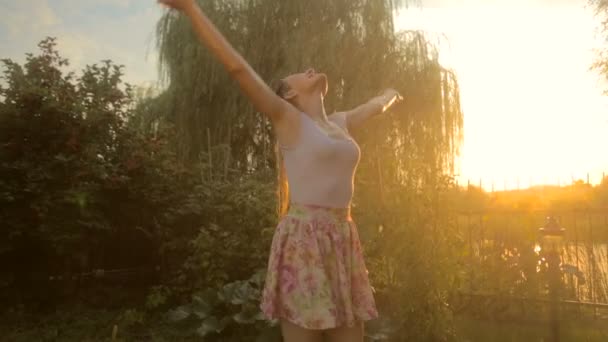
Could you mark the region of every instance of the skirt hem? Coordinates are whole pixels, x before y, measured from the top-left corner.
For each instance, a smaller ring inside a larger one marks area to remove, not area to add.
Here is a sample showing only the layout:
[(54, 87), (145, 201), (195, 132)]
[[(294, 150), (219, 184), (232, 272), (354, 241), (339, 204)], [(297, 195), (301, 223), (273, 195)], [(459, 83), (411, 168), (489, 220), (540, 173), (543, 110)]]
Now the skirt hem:
[(294, 205), (278, 225), (272, 242), (262, 299), (260, 306), (265, 316), (271, 319), (284, 319), (304, 328), (316, 330), (332, 329), (341, 326), (351, 326), (360, 321), (365, 321), (377, 318), (378, 314), (369, 281), (356, 225), (350, 218), (348, 211), (340, 209)]
[(324, 330), (333, 329), (345, 326), (353, 327), (355, 323), (360, 322), (365, 322), (376, 319), (380, 316), (376, 313), (358, 317), (353, 321), (341, 320), (337, 320), (332, 324), (327, 324), (320, 326), (313, 326), (305, 323), (300, 320), (287, 317), (282, 315), (274, 314), (268, 314), (262, 310), (262, 312), (268, 321), (279, 321), (284, 320), (289, 322), (302, 328), (310, 330)]

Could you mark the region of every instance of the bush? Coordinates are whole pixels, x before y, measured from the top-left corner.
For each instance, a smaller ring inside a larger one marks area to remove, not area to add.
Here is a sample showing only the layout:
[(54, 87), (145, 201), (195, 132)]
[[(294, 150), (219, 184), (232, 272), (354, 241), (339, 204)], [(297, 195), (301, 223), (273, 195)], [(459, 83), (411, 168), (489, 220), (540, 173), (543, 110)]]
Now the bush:
[[(257, 298), (276, 220), (274, 171), (265, 167), (249, 168), (232, 161), (230, 145), (208, 145), (195, 161), (184, 164), (178, 157), (171, 117), (159, 114), (166, 96), (136, 100), (133, 87), (122, 82), (122, 68), (109, 61), (86, 67), (79, 76), (63, 71), (70, 64), (55, 51), (56, 41), (50, 37), (40, 43), (40, 55), (28, 55), (24, 66), (3, 59), (6, 86), (0, 89), (0, 221), (4, 223), (0, 232), (0, 258), (3, 270), (0, 279), (0, 296), (10, 304), (40, 304), (51, 309), (62, 303), (84, 304), (92, 308), (107, 307), (120, 311), (119, 321), (130, 327), (145, 326), (147, 320), (165, 312), (180, 313), (194, 331), (215, 340), (276, 339), (277, 329), (261, 319)], [(442, 341), (452, 338), (447, 295), (458, 274), (448, 197), (451, 181), (438, 176), (441, 169), (424, 168), (423, 181), (405, 182), (391, 173), (406, 159), (424, 158), (424, 155), (404, 158), (387, 148), (379, 158), (390, 164), (385, 201), (377, 201), (378, 179), (374, 170), (378, 169), (371, 158), (362, 161), (354, 212), (362, 236), (382, 318), (369, 326), (371, 340), (399, 340)], [(371, 153), (371, 146), (362, 138), (364, 150)], [(271, 164), (272, 158), (258, 165)]]
[[(24, 66), (3, 59), (6, 86), (0, 89), (0, 220), (3, 224), (0, 233), (0, 258), (3, 270), (0, 281), (3, 297), (13, 304), (46, 302), (50, 306), (77, 294), (85, 287), (98, 283), (94, 275), (137, 289), (159, 282), (171, 286), (168, 297), (198, 288), (246, 278), (264, 263), (270, 234), (262, 234), (274, 221), (273, 180), (269, 172), (240, 174), (227, 167), (215, 171), (203, 155), (199, 163), (186, 168), (178, 159), (171, 144), (174, 132), (168, 123), (150, 132), (143, 132), (128, 124), (138, 113), (131, 86), (122, 82), (122, 68), (107, 60), (100, 66), (87, 66), (80, 77), (62, 71), (70, 64), (55, 51), (56, 39), (48, 38), (40, 43), (41, 55), (28, 54)], [(102, 292), (97, 299), (83, 294), (86, 301), (106, 305), (113, 303)], [(120, 269), (122, 273), (94, 271)], [(218, 154), (226, 150), (218, 147), (211, 152)], [(126, 304), (117, 296), (117, 306)]]

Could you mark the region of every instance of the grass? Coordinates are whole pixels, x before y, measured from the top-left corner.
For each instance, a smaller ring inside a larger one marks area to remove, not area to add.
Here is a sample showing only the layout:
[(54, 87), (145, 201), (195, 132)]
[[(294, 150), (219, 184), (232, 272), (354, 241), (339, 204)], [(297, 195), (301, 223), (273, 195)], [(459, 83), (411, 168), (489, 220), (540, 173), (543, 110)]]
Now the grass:
[(0, 317), (0, 334), (2, 341), (11, 342), (49, 341), (84, 342), (91, 342), (112, 341), (113, 330), (116, 325), (118, 332), (114, 341), (118, 342), (135, 341), (157, 342), (174, 341), (200, 341), (200, 337), (195, 336), (193, 331), (180, 329), (179, 325), (167, 323), (159, 317), (153, 317), (136, 310), (115, 311), (97, 310), (76, 310), (68, 312), (64, 311), (42, 316), (38, 315), (30, 315), (16, 312), (6, 313)]
[[(501, 322), (475, 319), (468, 317), (459, 317), (456, 322), (457, 335), (467, 342), (483, 342), (487, 341), (498, 342), (549, 342), (548, 336), (549, 328), (546, 322), (537, 323), (529, 322)], [(561, 322), (560, 329), (560, 342), (603, 342), (608, 341), (608, 324), (604, 321), (599, 320), (597, 321), (589, 321)]]
[[(188, 342), (201, 340), (192, 330), (165, 322), (160, 316), (152, 316), (136, 310), (110, 311), (80, 309), (82, 310), (64, 311), (46, 315), (30, 315), (14, 311), (0, 316), (0, 335), (3, 341), (12, 342), (41, 341), (92, 342), (111, 341), (113, 326), (119, 327), (116, 342), (137, 341), (155, 342), (178, 341)], [(462, 342), (548, 342), (547, 335), (548, 327), (545, 323), (513, 322), (482, 320), (469, 317), (458, 317), (456, 321), (456, 332)], [(561, 335), (561, 342), (593, 342), (608, 341), (608, 325), (604, 320), (590, 321), (562, 322)]]

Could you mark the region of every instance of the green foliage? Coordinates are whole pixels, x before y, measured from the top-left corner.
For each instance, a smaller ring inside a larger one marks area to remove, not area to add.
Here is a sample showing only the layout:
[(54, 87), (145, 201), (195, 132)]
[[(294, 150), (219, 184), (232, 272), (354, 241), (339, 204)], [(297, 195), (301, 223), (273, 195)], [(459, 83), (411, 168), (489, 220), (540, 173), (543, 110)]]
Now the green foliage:
[(199, 225), (197, 230), (185, 235), (179, 239), (173, 238), (164, 247), (171, 254), (187, 253), (182, 266), (169, 281), (175, 291), (182, 290), (187, 295), (198, 289), (214, 287), (247, 277), (255, 270), (261, 268), (265, 265), (276, 218), (274, 211), (274, 192), (269, 175), (251, 175), (232, 178), (228, 180), (219, 180), (196, 187), (183, 206), (168, 214), (180, 218), (192, 216)]
[(128, 327), (135, 325), (143, 324), (143, 323), (145, 319), (145, 314), (142, 312), (135, 309), (126, 309), (119, 317), (119, 322), (121, 322), (121, 325)]
[[(97, 341), (101, 342), (114, 341), (119, 342), (142, 341), (158, 342), (193, 341), (201, 341), (200, 337), (188, 330), (176, 328), (174, 323), (169, 323), (160, 315), (145, 313), (136, 309), (120, 310), (104, 310), (81, 307), (71, 310), (61, 310), (43, 315), (37, 315), (29, 314), (23, 310), (10, 309), (5, 313), (0, 315), (0, 334), (4, 341), (23, 342), (40, 341), (90, 342)], [(112, 338), (116, 330), (115, 339)]]
[[(495, 321), (475, 319), (468, 317), (463, 317), (457, 321), (458, 333), (462, 337), (462, 341), (468, 342), (483, 341), (508, 342), (517, 341), (532, 341), (536, 342), (549, 340), (550, 336), (549, 323), (535, 321), (531, 322), (513, 321)], [(605, 341), (608, 337), (608, 331), (606, 328), (605, 323), (600, 320), (594, 320), (582, 322), (578, 321), (574, 322), (566, 320), (560, 323), (560, 341), (569, 342), (576, 342), (581, 341), (596, 342)]]
[[(0, 219), (7, 223), (0, 252), (10, 266), (32, 251), (44, 251), (31, 262), (31, 267), (14, 268), (1, 283), (12, 293), (23, 291), (34, 275), (43, 280), (49, 275), (145, 265), (161, 269), (159, 275), (142, 286), (154, 284), (145, 301), (145, 312), (134, 303), (121, 302), (120, 324), (138, 330), (157, 314), (185, 302), (182, 323), (217, 340), (242, 340), (244, 330), (252, 337), (276, 334), (276, 329), (259, 319), (257, 271), (264, 269), (275, 222), (273, 139), (268, 121), (254, 111), (224, 71), (197, 42), (184, 18), (168, 14), (159, 22), (159, 46), (168, 89), (157, 96), (121, 83), (122, 70), (109, 61), (85, 69), (80, 77), (62, 73), (68, 62), (60, 58), (51, 39), (41, 57), (30, 56), (24, 68), (6, 60), (6, 84), (1, 95), (2, 150)], [(292, 2), (261, 0), (252, 2), (206, 1), (200, 4), (265, 79), (280, 77), (311, 64), (327, 72), (335, 84), (327, 102), (329, 108), (344, 109), (356, 106), (385, 87), (397, 87), (405, 96), (407, 102), (357, 134), (364, 156), (359, 168), (354, 205), (382, 318), (370, 324), (369, 333), (372, 340), (446, 341), (453, 338), (448, 300), (449, 290), (459, 277), (457, 259), (460, 246), (455, 238), (450, 198), (454, 186), (449, 176), (461, 137), (462, 119), (455, 76), (438, 63), (439, 54), (420, 32), (393, 33), (391, 2), (378, 0)], [(115, 293), (104, 304), (124, 298)], [(347, 50), (349, 58), (338, 58)]]
[[(49, 277), (58, 275), (65, 279), (80, 278), (80, 274), (96, 269), (143, 267), (161, 270), (158, 275), (139, 280), (142, 284), (160, 281), (164, 286), (152, 291), (147, 303), (150, 309), (167, 307), (172, 300), (199, 288), (241, 279), (264, 264), (271, 235), (264, 228), (272, 227), (275, 221), (272, 176), (268, 172), (244, 174), (235, 171), (228, 162), (217, 163), (231, 151), (227, 146), (215, 146), (195, 164), (186, 169), (178, 160), (172, 144), (174, 132), (169, 121), (150, 126), (136, 124), (151, 103), (146, 97), (137, 104), (133, 102), (131, 87), (121, 82), (122, 69), (107, 61), (101, 66), (88, 66), (79, 77), (62, 71), (69, 63), (55, 51), (55, 40), (50, 38), (41, 42), (40, 56), (29, 55), (24, 67), (4, 59), (6, 87), (0, 89), (2, 100), (0, 110), (0, 219), (3, 223), (0, 242), (0, 254), (4, 269), (0, 283), (7, 301), (15, 303), (44, 300), (47, 304), (67, 300), (85, 284), (74, 282), (49, 283)], [(104, 298), (96, 301), (111, 306), (114, 301)]]
[(228, 283), (216, 289), (209, 288), (204, 291), (200, 291), (193, 295), (192, 303), (174, 309), (169, 312), (169, 319), (176, 322), (189, 320), (199, 335), (210, 341), (263, 341), (268, 342), (281, 340), (277, 324), (268, 324), (259, 309), (260, 300), (266, 271), (258, 271), (250, 279)]
[[(295, 2), (291, 1), (257, 0), (253, 1), (199, 1), (200, 5), (227, 38), (265, 80), (273, 81), (312, 65), (326, 73), (331, 83), (330, 92), (325, 100), (329, 111), (354, 108), (386, 87), (395, 87), (405, 96), (406, 104), (396, 109), (392, 120), (383, 120), (383, 126), (368, 131), (375, 145), (384, 147), (386, 153), (396, 153), (402, 172), (401, 176), (413, 182), (419, 180), (423, 169), (449, 171), (461, 137), (462, 119), (457, 82), (454, 75), (439, 64), (437, 50), (418, 32), (393, 33), (393, 8), (397, 2), (384, 0), (348, 0)], [(161, 67), (167, 88), (168, 117), (175, 122), (179, 134), (178, 149), (184, 160), (195, 160), (207, 145), (227, 144), (232, 146), (235, 165), (242, 169), (272, 168), (274, 138), (267, 120), (256, 113), (220, 64), (196, 38), (186, 17), (169, 13), (160, 20), (157, 31)]]
[[(48, 38), (40, 43), (41, 55), (27, 54), (26, 63), (22, 66), (10, 60), (3, 60), (5, 85), (0, 90), (0, 157), (0, 219), (3, 223), (0, 241), (0, 253), (8, 271), (8, 278), (2, 279), (20, 290), (31, 289), (37, 282), (47, 280), (49, 274), (60, 271), (70, 273), (101, 266), (100, 249), (111, 251), (111, 246), (119, 249), (126, 244), (143, 237), (137, 232), (136, 213), (125, 213), (124, 208), (130, 205), (137, 208), (146, 207), (141, 201), (125, 198), (130, 187), (138, 187), (137, 178), (141, 162), (153, 148), (147, 140), (125, 131), (124, 126), (130, 110), (131, 98), (131, 87), (121, 83), (122, 68), (106, 60), (101, 66), (87, 66), (79, 78), (72, 73), (64, 74), (63, 69), (68, 66), (68, 61), (60, 57), (55, 48), (55, 39)], [(120, 256), (141, 263), (149, 257), (147, 250), (134, 248)], [(144, 239), (142, 246), (149, 244)]]
[[(272, 81), (311, 66), (328, 74), (331, 90), (325, 100), (329, 111), (349, 109), (362, 103), (385, 87), (396, 87), (405, 97), (405, 103), (355, 134), (364, 154), (357, 173), (354, 212), (367, 253), (368, 266), (379, 300), (382, 320), (377, 324), (389, 329), (396, 340), (447, 340), (451, 338), (450, 313), (447, 304), (448, 291), (459, 275), (455, 256), (459, 247), (454, 241), (455, 232), (448, 197), (453, 185), (449, 177), (462, 135), (462, 115), (459, 99), (459, 88), (454, 74), (439, 64), (439, 51), (419, 32), (394, 33), (393, 10), (397, 4), (393, 1), (377, 0), (319, 1), (298, 2), (269, 0), (250, 1), (199, 1), (200, 6), (264, 80)], [(195, 37), (187, 18), (169, 12), (158, 23), (157, 33), (161, 67), (167, 89), (163, 95), (169, 106), (164, 120), (174, 122), (179, 135), (177, 146), (182, 160), (195, 161), (209, 146), (230, 145), (233, 167), (244, 171), (272, 169), (274, 164), (274, 140), (268, 121), (254, 110), (222, 67)]]
[(368, 220), (360, 220), (360, 227), (378, 227), (376, 231), (360, 229), (367, 232), (367, 263), (372, 283), (376, 289), (376, 299), (381, 310), (381, 323), (386, 327), (378, 327), (379, 331), (388, 331), (389, 341), (447, 341), (453, 338), (451, 310), (448, 304), (448, 296), (459, 280), (459, 247), (455, 234), (452, 214), (437, 210), (444, 205), (448, 207), (447, 194), (452, 185), (447, 179), (442, 187), (416, 192), (398, 186), (385, 192), (386, 203), (399, 203), (398, 206), (379, 206), (373, 195), (361, 196), (370, 202), (365, 202), (364, 207), (379, 208), (362, 217)]
[[(461, 251), (461, 281), (452, 288), (457, 293), (468, 294), (463, 297), (455, 296), (453, 303), (454, 307), (476, 317), (501, 320), (510, 319), (532, 320), (543, 314), (546, 306), (532, 300), (520, 300), (515, 298), (547, 299), (550, 274), (539, 228), (545, 224), (547, 215), (554, 216), (566, 230), (560, 251), (561, 267), (559, 298), (563, 300), (580, 301), (605, 301), (605, 283), (600, 280), (605, 262), (603, 249), (606, 239), (606, 207), (603, 201), (606, 193), (605, 182), (595, 187), (578, 180), (568, 187), (540, 186), (522, 190), (488, 193), (473, 187), (458, 190), (453, 193), (456, 203), (458, 232), (464, 247)], [(579, 308), (575, 308), (579, 318), (584, 315)]]
[[(595, 10), (596, 17), (600, 19), (599, 31), (605, 36), (608, 35), (608, 1), (604, 0), (588, 0), (589, 5)], [(595, 70), (605, 79), (608, 78), (608, 46), (605, 46), (597, 52), (596, 59), (592, 67)]]
[[(38, 320), (9, 304), (3, 323), (13, 325), (0, 335), (17, 340), (107, 340), (115, 324), (119, 327), (119, 340), (194, 340), (196, 331), (210, 341), (277, 340), (277, 327), (262, 321), (258, 307), (262, 276), (275, 223), (273, 139), (268, 122), (254, 111), (216, 61), (198, 43), (185, 19), (168, 13), (158, 24), (160, 56), (167, 87), (161, 94), (122, 83), (122, 68), (109, 61), (87, 67), (78, 75), (64, 72), (70, 64), (56, 52), (54, 38), (42, 41), (40, 55), (29, 54), (23, 66), (4, 59), (4, 84), (0, 89), (0, 242), (0, 299), (10, 304), (28, 303), (28, 299), (62, 302), (69, 301), (119, 306), (119, 313), (100, 310), (75, 317), (61, 313)], [(462, 117), (455, 74), (439, 65), (439, 53), (420, 32), (393, 33), (391, 0), (290, 1), (260, 0), (252, 1), (200, 1), (202, 7), (267, 81), (312, 65), (326, 72), (334, 83), (326, 103), (330, 109), (351, 109), (386, 86), (397, 87), (406, 97), (405, 104), (372, 123), (356, 136), (364, 152), (357, 179), (354, 213), (365, 248), (367, 262), (382, 318), (368, 325), (369, 340), (408, 341), (445, 341), (454, 339), (451, 295), (459, 289), (496, 290), (501, 294), (529, 295), (538, 292), (543, 279), (536, 271), (537, 256), (532, 254), (531, 233), (523, 229), (510, 229), (515, 239), (482, 240), (513, 225), (509, 222), (484, 217), (467, 232), (455, 212), (494, 208), (539, 208), (547, 200), (532, 195), (514, 200), (488, 197), (480, 191), (459, 192), (449, 176), (462, 134)], [(109, 285), (99, 297), (67, 282), (52, 287), (49, 275), (71, 276), (94, 269), (126, 268), (144, 265), (161, 271), (151, 279), (123, 281), (147, 296), (144, 301)], [(579, 197), (550, 201), (550, 208), (562, 208), (573, 203), (606, 206), (607, 181), (592, 190), (580, 184), (570, 190)], [(466, 245), (467, 233), (482, 241), (472, 250)], [(169, 326), (157, 316), (169, 311), (176, 322)], [(486, 314), (502, 304), (484, 303)], [(536, 219), (524, 215), (521, 220), (531, 227)], [(470, 263), (476, 252), (485, 258)]]

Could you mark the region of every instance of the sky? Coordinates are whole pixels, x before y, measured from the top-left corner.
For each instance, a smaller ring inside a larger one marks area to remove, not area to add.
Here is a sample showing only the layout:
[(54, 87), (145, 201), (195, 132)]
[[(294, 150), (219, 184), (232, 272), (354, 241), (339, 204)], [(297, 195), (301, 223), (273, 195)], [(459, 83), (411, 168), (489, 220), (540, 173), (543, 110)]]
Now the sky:
[(154, 83), (157, 79), (157, 60), (154, 37), (156, 23), (163, 11), (154, 0), (0, 0), (0, 58), (8, 58), (22, 62), (26, 52), (37, 52), (37, 43), (49, 35), (58, 38), (58, 48), (62, 56), (70, 60), (72, 69), (79, 70), (88, 64), (98, 63), (105, 59), (112, 59), (115, 63), (125, 65), (125, 79), (134, 84)]
[[(416, 5), (400, 12), (397, 17), (397, 29), (420, 29), (430, 32), (428, 36), (441, 42), (442, 63), (455, 70), (460, 83), (462, 105), (465, 117), (464, 141), (457, 171), (460, 182), (480, 183), (488, 190), (492, 184), (498, 189), (544, 183), (567, 183), (573, 179), (586, 179), (589, 172), (592, 183), (600, 180), (602, 172), (608, 173), (608, 98), (601, 93), (605, 87), (595, 72), (589, 70), (594, 58), (593, 48), (600, 46), (601, 41), (596, 33), (597, 21), (585, 0), (418, 0)], [(155, 25), (163, 10), (152, 0), (0, 0), (0, 57), (23, 62), (25, 53), (37, 51), (36, 44), (46, 36), (57, 36), (61, 54), (70, 60), (72, 69), (79, 70), (85, 66), (106, 59), (125, 65), (125, 80), (136, 85), (153, 84), (157, 81), (157, 60), (154, 37)]]
[(512, 0), (460, 1), (423, 1), (424, 7), (409, 9), (400, 13), (397, 22), (398, 29), (421, 29), (442, 43), (442, 63), (456, 71), (461, 89), (461, 97), (464, 114), (464, 140), (458, 173), (460, 183), (482, 184), (485, 189), (515, 188), (541, 184), (567, 184), (573, 180), (590, 178), (591, 183), (599, 182), (604, 171), (608, 176), (608, 98), (601, 93), (606, 87), (596, 72), (589, 70), (595, 58), (594, 48), (601, 47), (602, 40), (597, 32), (598, 20), (585, 0)]

